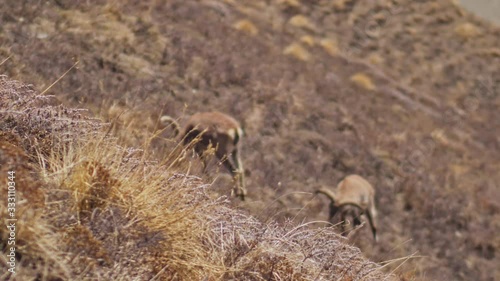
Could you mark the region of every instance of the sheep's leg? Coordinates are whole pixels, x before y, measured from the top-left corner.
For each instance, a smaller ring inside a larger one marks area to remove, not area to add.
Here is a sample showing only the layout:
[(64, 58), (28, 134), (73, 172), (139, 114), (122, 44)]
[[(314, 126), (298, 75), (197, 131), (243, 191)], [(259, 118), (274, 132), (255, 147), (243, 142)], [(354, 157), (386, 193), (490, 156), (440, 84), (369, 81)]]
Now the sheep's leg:
[(233, 175), (238, 186), (238, 187), (240, 194), (238, 194), (243, 201), (245, 197), (247, 192), (245, 187), (244, 176), (244, 171), (242, 163), (239, 154), (239, 150), (235, 149), (231, 155), (231, 157), (233, 161), (233, 165), (235, 165), (236, 166)]
[(207, 166), (208, 166), (206, 157), (200, 157), (202, 166), (202, 174), (206, 174), (207, 172)]
[(344, 213), (342, 213), (341, 218), (342, 222), (341, 220), (341, 235), (343, 236), (347, 236), (346, 227), (347, 222), (346, 217)]
[(375, 219), (376, 214), (373, 209), (366, 212), (367, 218), (368, 218), (371, 229), (375, 242), (377, 242), (376, 228)]
[(237, 168), (233, 165), (229, 159), (224, 159), (224, 161), (222, 162), (227, 169), (231, 174), (233, 177), (234, 182), (235, 180), (235, 185), (232, 191), (232, 196), (233, 194), (237, 196), (242, 200), (244, 200), (246, 193), (246, 191), (242, 185), (241, 187), (241, 174)]
[(208, 164), (208, 160), (206, 156), (204, 153), (205, 149), (202, 147), (195, 147), (194, 150), (200, 160), (202, 167), (202, 174), (206, 175), (207, 173)]
[(329, 222), (333, 224), (333, 219), (334, 217), (337, 213), (339, 209), (339, 208), (334, 205), (332, 201), (329, 206)]

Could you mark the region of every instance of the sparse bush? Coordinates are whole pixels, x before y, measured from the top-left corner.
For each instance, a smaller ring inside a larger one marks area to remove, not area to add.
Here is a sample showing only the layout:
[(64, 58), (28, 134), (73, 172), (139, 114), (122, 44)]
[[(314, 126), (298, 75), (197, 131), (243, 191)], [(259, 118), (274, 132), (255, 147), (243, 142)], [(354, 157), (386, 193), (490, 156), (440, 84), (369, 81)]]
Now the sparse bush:
[(311, 47), (313, 47), (315, 44), (315, 40), (312, 36), (308, 35), (305, 35), (300, 38), (300, 40), (301, 42)]
[[(85, 279), (124, 279), (149, 280), (153, 278), (183, 280), (266, 280), (271, 279), (292, 280), (379, 280), (385, 276), (378, 265), (363, 258), (359, 249), (347, 245), (330, 227), (313, 229), (306, 225), (296, 226), (291, 223), (281, 225), (271, 222), (266, 224), (230, 208), (223, 197), (215, 196), (209, 185), (205, 184), (197, 177), (188, 175), (189, 165), (185, 160), (167, 160), (162, 164), (148, 160), (148, 151), (121, 147), (118, 140), (107, 133), (106, 126), (96, 120), (80, 115), (81, 110), (49, 106), (50, 97), (41, 96), (29, 87), (2, 76), (0, 82), (0, 117), (0, 157), (1, 169), (15, 169), (23, 180), (18, 189), (18, 200), (29, 200), (18, 209), (19, 233), (17, 242), (23, 245), (17, 252), (23, 257), (18, 261), (17, 275), (5, 277), (9, 280), (26, 280), (35, 278), (64, 280)], [(182, 162), (175, 171), (170, 168), (172, 161)], [(5, 201), (1, 201), (0, 214), (6, 215)], [(0, 233), (3, 242), (7, 234), (3, 228)]]
[(327, 53), (333, 56), (334, 56), (338, 55), (339, 51), (338, 43), (334, 40), (325, 38), (326, 39), (322, 39), (319, 44)]
[(341, 11), (345, 11), (348, 7), (350, 5), (355, 1), (352, 0), (334, 0), (333, 5), (336, 10)]
[(254, 36), (258, 34), (258, 28), (250, 21), (247, 19), (243, 19), (245, 20), (240, 20), (235, 23), (234, 26), (236, 29), (244, 32), (250, 35)]
[(298, 59), (303, 61), (307, 61), (310, 60), (311, 56), (311, 54), (303, 47), (298, 43), (293, 43), (285, 48), (283, 52), (283, 54), (292, 56)]
[(369, 55), (367, 59), (369, 62), (375, 65), (380, 65), (384, 63), (384, 58), (380, 55), (376, 53), (373, 53)]
[(288, 7), (293, 7), (295, 8), (300, 7), (301, 4), (299, 0), (278, 0), (278, 3), (282, 5), (284, 5)]
[(470, 22), (465, 22), (467, 23), (462, 23), (456, 26), (455, 31), (455, 33), (459, 36), (464, 39), (469, 39), (477, 36), (481, 33), (478, 27)]
[(313, 31), (317, 29), (316, 28), (314, 24), (306, 17), (303, 15), (296, 15), (291, 18), (290, 17), (289, 24), (292, 26), (300, 28), (308, 29)]
[(357, 85), (367, 90), (374, 90), (377, 88), (376, 87), (371, 78), (367, 75), (363, 73), (357, 73), (352, 76), (351, 76), (350, 80), (356, 84)]

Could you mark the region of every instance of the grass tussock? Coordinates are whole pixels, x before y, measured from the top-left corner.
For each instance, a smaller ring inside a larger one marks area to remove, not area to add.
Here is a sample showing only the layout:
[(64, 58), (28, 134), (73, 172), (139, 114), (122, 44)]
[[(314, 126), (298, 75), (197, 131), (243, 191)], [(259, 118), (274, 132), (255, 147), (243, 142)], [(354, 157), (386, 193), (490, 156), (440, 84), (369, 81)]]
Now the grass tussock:
[(372, 80), (367, 74), (361, 73), (357, 73), (353, 75), (352, 75), (350, 79), (351, 81), (360, 87), (364, 88), (364, 89), (372, 91), (376, 89), (376, 87)]
[(339, 47), (337, 41), (332, 39), (324, 38), (326, 39), (322, 39), (319, 43), (320, 45), (329, 55), (334, 56), (338, 55), (340, 51), (339, 52)]
[(310, 47), (312, 47), (316, 45), (315, 40), (312, 36), (308, 35), (305, 35), (300, 38), (300, 40), (301, 42), (309, 46)]
[(333, 7), (338, 11), (343, 11), (347, 10), (349, 6), (353, 4), (354, 1), (352, 0), (334, 0), (333, 3)]
[(284, 49), (283, 54), (288, 55), (300, 60), (304, 61), (308, 61), (311, 59), (311, 55), (303, 46), (298, 43), (292, 43), (292, 44), (288, 46)]
[(242, 20), (237, 21), (233, 26), (236, 29), (252, 36), (254, 36), (258, 34), (258, 28), (250, 21), (246, 19)]
[(462, 23), (456, 26), (454, 30), (457, 35), (464, 39), (470, 39), (475, 37), (481, 34), (481, 32), (479, 28), (475, 25), (471, 23), (467, 22), (466, 23)]
[(286, 7), (299, 8), (301, 5), (300, 1), (298, 0), (278, 0), (278, 3)]
[(296, 15), (291, 18), (290, 18), (288, 23), (292, 26), (294, 27), (307, 29), (312, 31), (316, 30), (316, 26), (310, 20), (310, 19), (303, 15)]
[(376, 53), (372, 53), (367, 57), (367, 61), (368, 61), (372, 64), (376, 65), (380, 65), (384, 64), (384, 58), (380, 55)]
[[(349, 246), (330, 228), (311, 229), (306, 225), (263, 223), (228, 206), (224, 197), (213, 196), (212, 187), (189, 173), (189, 163), (181, 159), (167, 159), (161, 163), (148, 160), (148, 151), (123, 147), (116, 138), (111, 136), (108, 125), (81, 115), (81, 110), (50, 106), (50, 98), (40, 96), (29, 87), (2, 76), (0, 82), (0, 133), (0, 171), (16, 170), (19, 180), (17, 192), (18, 200), (27, 200), (28, 204), (20, 204), (17, 213), (19, 224), (17, 239), (19, 246), (16, 257), (17, 275), (4, 276), (6, 280), (98, 280), (149, 280), (153, 279), (190, 280), (379, 280), (385, 276), (380, 270), (380, 266), (364, 259), (359, 249)], [(4, 218), (7, 212), (5, 202), (1, 201), (0, 212)], [(2, 227), (0, 235), (5, 242), (9, 234)], [(2, 241), (2, 254), (6, 256), (7, 246)]]

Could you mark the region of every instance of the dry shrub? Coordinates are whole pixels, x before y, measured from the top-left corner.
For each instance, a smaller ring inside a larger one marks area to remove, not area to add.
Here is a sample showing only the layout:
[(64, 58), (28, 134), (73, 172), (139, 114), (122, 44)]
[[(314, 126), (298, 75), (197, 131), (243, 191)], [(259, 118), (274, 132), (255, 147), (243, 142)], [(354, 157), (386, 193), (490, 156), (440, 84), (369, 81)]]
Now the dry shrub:
[[(30, 162), (24, 150), (20, 148), (20, 139), (0, 130), (0, 169), (2, 189), (4, 196), (0, 204), (0, 216), (5, 219), (10, 218), (18, 219), (15, 223), (15, 240), (8, 240), (11, 235), (6, 226), (0, 228), (0, 244), (2, 255), (7, 259), (2, 259), (3, 279), (16, 278), (20, 280), (28, 280), (36, 276), (43, 280), (61, 280), (69, 275), (66, 267), (62, 260), (62, 255), (56, 250), (58, 237), (53, 235), (51, 227), (43, 218), (45, 195), (43, 191), (44, 183), (38, 180), (35, 167)], [(15, 182), (15, 217), (9, 217), (10, 212), (7, 208), (7, 197), (8, 175), (11, 171), (15, 172), (15, 178), (11, 181)], [(7, 268), (12, 267), (6, 262), (10, 261), (11, 248), (15, 248), (15, 275), (9, 275)], [(7, 225), (14, 221), (6, 221)]]
[(282, 54), (289, 55), (303, 61), (307, 61), (311, 59), (311, 54), (303, 47), (298, 43), (293, 43), (285, 48)]
[(351, 76), (350, 80), (356, 84), (357, 85), (367, 90), (369, 90), (371, 91), (376, 89), (376, 87), (371, 78), (367, 75), (363, 73), (357, 73), (352, 76)]
[(133, 76), (144, 78), (153, 77), (155, 74), (151, 63), (145, 59), (139, 56), (133, 55), (128, 55), (121, 52), (114, 60), (116, 64), (119, 69), (123, 69), (125, 71), (129, 74)]
[(315, 40), (312, 36), (308, 35), (305, 35), (300, 38), (300, 40), (301, 42), (311, 47), (313, 47), (315, 44)]
[(354, 1), (352, 0), (334, 0), (333, 5), (335, 9), (335, 10), (339, 11), (343, 11), (347, 10), (348, 7), (353, 4)]
[(216, 222), (214, 231), (221, 233), (212, 243), (217, 252), (226, 251), (225, 265), (229, 267), (225, 275), (225, 278), (243, 280), (267, 280), (271, 279), (294, 280), (329, 280), (333, 279), (342, 280), (356, 279), (363, 280), (376, 280), (381, 277), (376, 265), (363, 259), (359, 249), (344, 244), (339, 236), (330, 228), (309, 229), (307, 225), (293, 226), (290, 222), (283, 225), (272, 223), (264, 225), (253, 218), (222, 209), (218, 213), (222, 215), (221, 220)]
[[(364, 259), (359, 249), (348, 245), (330, 227), (313, 229), (305, 225), (296, 226), (291, 223), (281, 225), (271, 222), (266, 224), (229, 207), (224, 197), (217, 197), (211, 186), (202, 182), (198, 177), (189, 175), (190, 164), (186, 160), (169, 157), (161, 163), (148, 161), (148, 151), (122, 147), (116, 138), (111, 137), (98, 122), (79, 116), (76, 110), (35, 103), (41, 100), (37, 93), (21, 84), (2, 77), (1, 91), (11, 94), (2, 96), (2, 121), (0, 128), (1, 169), (14, 169), (28, 181), (19, 187), (18, 196), (31, 201), (18, 208), (18, 241), (23, 247), (17, 252), (23, 256), (18, 265), (18, 276), (5, 276), (5, 280), (27, 280), (39, 278), (43, 280), (122, 280), (126, 279), (145, 280), (156, 279), (187, 280), (332, 280), (379, 280), (385, 277), (378, 265)], [(33, 138), (31, 150), (24, 149), (20, 135)], [(51, 149), (46, 151), (42, 144), (44, 137), (50, 137)], [(51, 123), (40, 120), (47, 116), (58, 116)], [(25, 197), (24, 193), (35, 188), (39, 190)], [(4, 202), (0, 207), (0, 213), (7, 214)], [(7, 233), (2, 229), (2, 241), (6, 241)], [(38, 134), (43, 126), (46, 131), (45, 135)], [(83, 121), (72, 126), (66, 126), (78, 120)], [(25, 151), (32, 151), (33, 155), (28, 155)]]
[(445, 146), (447, 146), (450, 144), (450, 140), (447, 137), (444, 131), (440, 129), (435, 129), (431, 134), (432, 139), (437, 142)]
[(334, 56), (338, 55), (339, 51), (339, 49), (337, 41), (332, 39), (324, 38), (326, 39), (322, 39), (319, 44), (327, 53), (333, 56)]
[(38, 152), (44, 155), (49, 154), (55, 145), (55, 137), (59, 138), (61, 144), (71, 142), (81, 137), (86, 137), (94, 135), (104, 124), (95, 122), (95, 120), (84, 115), (87, 110), (77, 109), (71, 109), (60, 106), (53, 106), (53, 97), (36, 93), (31, 85), (27, 85), (7, 79), (3, 74), (0, 78), (0, 109), (0, 130), (4, 132), (15, 131), (17, 136), (22, 140), (20, 144), (27, 152), (28, 156), (35, 159)]
[(258, 34), (258, 29), (250, 20), (246, 19), (242, 20), (237, 21), (234, 25), (233, 25), (235, 29), (246, 33), (250, 35), (254, 36)]
[[(36, 277), (42, 280), (57, 280), (68, 279), (70, 275), (69, 266), (63, 261), (64, 254), (58, 250), (60, 237), (53, 226), (45, 217), (45, 212), (49, 205), (45, 204), (46, 189), (55, 187), (39, 179), (39, 167), (37, 160), (44, 155), (49, 155), (54, 147), (72, 142), (76, 135), (85, 136), (89, 131), (101, 127), (81, 115), (79, 110), (51, 106), (50, 97), (40, 95), (33, 90), (31, 86), (7, 79), (4, 75), (0, 77), (0, 159), (2, 175), (6, 175), (8, 171), (15, 171), (16, 175), (16, 220), (16, 254), (17, 262), (15, 279), (20, 280), (29, 280)], [(6, 200), (2, 200), (0, 211), (3, 217), (7, 217)], [(8, 235), (2, 227), (1, 233), (2, 241), (8, 241), (4, 238)], [(4, 255), (9, 248), (5, 245), (1, 247)], [(4, 279), (14, 279), (13, 275), (5, 274)], [(7, 177), (2, 177), (3, 184)], [(60, 140), (55, 142), (56, 136)]]
[(462, 23), (456, 26), (455, 29), (455, 33), (459, 36), (464, 39), (468, 39), (473, 38), (479, 35), (481, 32), (477, 26), (471, 23), (467, 22), (466, 23)]
[(75, 202), (77, 202), (76, 206), (78, 213), (80, 219), (85, 219), (89, 217), (94, 209), (99, 208), (104, 208), (107, 200), (113, 188), (118, 188), (119, 182), (111, 176), (109, 171), (97, 162), (92, 162), (84, 161), (81, 163), (77, 163), (64, 184), (67, 187), (73, 192)]
[(278, 0), (278, 4), (285, 5), (283, 6), (297, 8), (301, 6), (301, 4), (299, 0)]
[(375, 53), (371, 53), (367, 58), (367, 60), (371, 63), (375, 65), (382, 65), (384, 62), (384, 58), (379, 54)]
[(90, 34), (94, 34), (94, 38), (99, 41), (103, 41), (107, 38), (115, 38), (123, 43), (128, 43), (132, 44), (135, 43), (136, 39), (134, 32), (127, 25), (127, 18), (109, 6), (102, 11), (101, 9), (99, 14), (86, 13), (75, 10), (67, 10), (60, 12), (64, 19), (64, 27), (66, 31), (81, 35), (81, 36)]
[(316, 30), (316, 26), (306, 17), (303, 15), (296, 15), (291, 18), (290, 19), (288, 23), (292, 26), (300, 28), (308, 29), (313, 31)]
[[(7, 138), (11, 141), (22, 135), (32, 147), (31, 154), (32, 164), (39, 167), (34, 170), (41, 174), (46, 200), (45, 208), (36, 209), (37, 204), (26, 204), (26, 211), (36, 218), (26, 218), (22, 216), (24, 208), (19, 210), (19, 221), (30, 223), (30, 227), (40, 234), (29, 234), (29, 240), (19, 233), (18, 242), (29, 241), (33, 244), (51, 245), (41, 249), (50, 249), (50, 253), (42, 253), (35, 247), (26, 247), (22, 254), (24, 260), (37, 266), (26, 267), (22, 263), (17, 266), (23, 280), (34, 278), (37, 274), (49, 271), (64, 279), (79, 279), (83, 276), (87, 279), (114, 279), (135, 278), (151, 279), (157, 274), (177, 277), (183, 280), (200, 279), (212, 264), (204, 259), (206, 255), (200, 239), (204, 229), (202, 222), (197, 220), (197, 204), (205, 193), (193, 185), (207, 187), (186, 175), (174, 175), (164, 167), (142, 160), (140, 150), (123, 148), (102, 129), (102, 125), (76, 114), (80, 111), (47, 105), (45, 99), (29, 87), (2, 77), (2, 119), (7, 121), (1, 123), (2, 135), (8, 130), (16, 136)], [(28, 183), (26, 188), (40, 188), (41, 183)], [(45, 137), (50, 140), (50, 149), (43, 145)], [(141, 263), (141, 270), (134, 269), (131, 264)], [(29, 163), (29, 157), (20, 157), (22, 163)], [(58, 257), (64, 257), (65, 263), (59, 265)], [(45, 198), (41, 195), (40, 201), (44, 202)]]

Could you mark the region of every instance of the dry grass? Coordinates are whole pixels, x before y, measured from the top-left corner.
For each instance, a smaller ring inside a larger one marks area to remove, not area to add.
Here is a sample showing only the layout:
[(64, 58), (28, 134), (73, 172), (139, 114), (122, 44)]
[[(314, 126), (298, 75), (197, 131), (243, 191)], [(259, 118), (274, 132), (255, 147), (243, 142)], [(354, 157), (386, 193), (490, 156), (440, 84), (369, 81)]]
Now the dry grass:
[(292, 44), (288, 46), (284, 49), (283, 54), (288, 55), (303, 61), (307, 61), (311, 59), (311, 55), (303, 46), (298, 43), (292, 43)]
[(301, 4), (299, 0), (278, 0), (278, 3), (287, 7), (292, 7), (297, 8), (301, 6)]
[(456, 26), (455, 30), (454, 30), (457, 35), (464, 39), (470, 39), (475, 37), (481, 34), (481, 32), (477, 26), (471, 23), (467, 22), (466, 23), (462, 23)]
[(309, 47), (313, 47), (315, 44), (315, 40), (312, 36), (308, 35), (305, 35), (300, 38), (300, 40), (301, 42), (309, 46)]
[(367, 90), (374, 90), (377, 88), (376, 87), (372, 80), (367, 74), (361, 73), (357, 73), (352, 76), (351, 76), (350, 80), (360, 87), (361, 87)]
[(246, 33), (252, 36), (254, 36), (258, 34), (258, 28), (250, 21), (246, 19), (242, 20), (240, 20), (235, 23), (234, 26), (236, 29)]
[(334, 56), (338, 55), (339, 51), (339, 47), (337, 41), (332, 39), (324, 38), (326, 39), (322, 39), (319, 43), (322, 48), (330, 55)]
[(312, 31), (316, 30), (316, 26), (310, 21), (310, 19), (303, 15), (296, 15), (291, 18), (290, 19), (288, 23), (292, 26), (299, 28), (302, 28), (307, 29)]
[[(109, 10), (110, 2), (20, 1), (3, 1), (7, 13), (2, 25), (1, 68), (13, 78), (35, 83), (42, 90), (78, 59), (80, 64), (49, 91), (67, 104), (86, 107), (102, 116), (112, 104), (118, 105), (111, 111), (112, 135), (120, 138), (120, 146), (146, 147), (148, 132), (153, 133), (158, 115), (164, 113), (181, 118), (195, 111), (217, 109), (233, 114), (243, 122), (247, 133), (242, 157), (248, 172), (250, 204), (237, 202), (238, 206), (263, 219), (272, 216), (281, 221), (294, 216), (297, 222), (326, 219), (327, 202), (294, 193), (311, 191), (314, 183), (330, 183), (353, 171), (368, 176), (380, 187), (381, 241), (375, 247), (364, 231), (349, 241), (361, 248), (365, 255), (378, 261), (406, 255), (417, 251), (430, 259), (410, 260), (400, 269), (433, 279), (459, 279), (496, 280), (499, 256), (490, 254), (498, 252), (498, 206), (495, 202), (499, 167), (496, 109), (500, 99), (490, 96), (498, 91), (483, 94), (485, 88), (475, 82), (491, 76), (493, 90), (498, 88), (498, 29), (467, 13), (462, 14), (450, 4), (438, 1), (335, 1), (344, 3), (342, 11), (332, 8), (334, 1), (300, 1), (300, 7), (285, 6), (282, 1), (193, 1), (125, 1)], [(282, 55), (283, 49), (292, 42), (299, 42), (313, 57), (307, 63)], [(164, 157), (175, 144), (167, 130), (153, 143), (157, 158)], [(287, 25), (288, 19), (297, 14), (305, 15), (319, 28), (314, 33)], [(371, 94), (349, 80), (353, 73), (367, 73), (379, 90)], [(455, 27), (465, 22), (474, 23), (482, 32), (472, 40), (464, 40), (454, 32)], [(232, 26), (239, 19), (248, 19), (259, 28), (259, 36), (248, 36)], [(330, 56), (318, 43), (321, 38), (335, 38), (342, 55)], [(434, 129), (442, 129), (450, 144), (457, 143), (468, 150), (462, 153), (432, 137)], [(230, 177), (223, 173), (212, 189), (229, 195)], [(156, 75), (136, 75), (143, 58)], [(20, 139), (27, 156), (31, 158), (37, 146)], [(371, 54), (378, 54), (384, 61), (378, 65), (364, 64)], [(299, 38), (308, 34), (314, 37), (318, 48), (310, 46)], [(51, 146), (43, 130), (37, 144)], [(120, 54), (140, 58), (125, 65)], [(365, 34), (369, 31), (380, 31), (377, 38)], [(372, 154), (374, 148), (385, 152), (379, 157)], [(84, 166), (103, 163), (82, 164), (76, 167), (84, 172)], [(103, 254), (95, 248), (92, 255), (98, 257)], [(270, 205), (276, 198), (283, 198), (279, 204)], [(96, 236), (87, 230), (83, 237)], [(344, 126), (346, 118), (354, 128)], [(413, 157), (415, 149), (424, 153)], [(189, 174), (197, 168), (195, 160)], [(203, 176), (209, 183), (211, 174)]]
[(334, 0), (333, 3), (333, 7), (337, 10), (339, 11), (343, 11), (347, 9), (348, 5), (352, 4), (353, 0)]
[[(329, 227), (312, 229), (305, 225), (263, 223), (228, 207), (224, 197), (212, 196), (212, 187), (189, 173), (189, 162), (170, 157), (161, 163), (148, 161), (148, 151), (122, 147), (117, 138), (110, 136), (108, 126), (80, 114), (81, 110), (50, 106), (50, 97), (40, 96), (29, 87), (1, 76), (0, 85), (0, 117), (0, 160), (2, 172), (13, 169), (19, 174), (18, 201), (27, 200), (29, 204), (20, 205), (17, 213), (19, 224), (17, 242), (21, 245), (17, 252), (23, 259), (17, 261), (17, 276), (3, 275), (4, 280), (28, 280), (33, 278), (67, 280), (83, 279), (128, 280), (172, 279), (177, 280), (332, 280), (379, 280), (384, 277), (377, 264), (365, 260), (359, 249), (349, 246)], [(1, 201), (0, 212), (6, 216), (6, 204)], [(7, 233), (3, 228), (1, 232), (2, 241), (6, 241)]]
[(368, 61), (372, 64), (377, 65), (381, 65), (385, 62), (384, 61), (383, 57), (378, 54), (374, 53), (371, 53), (367, 58), (367, 62)]

